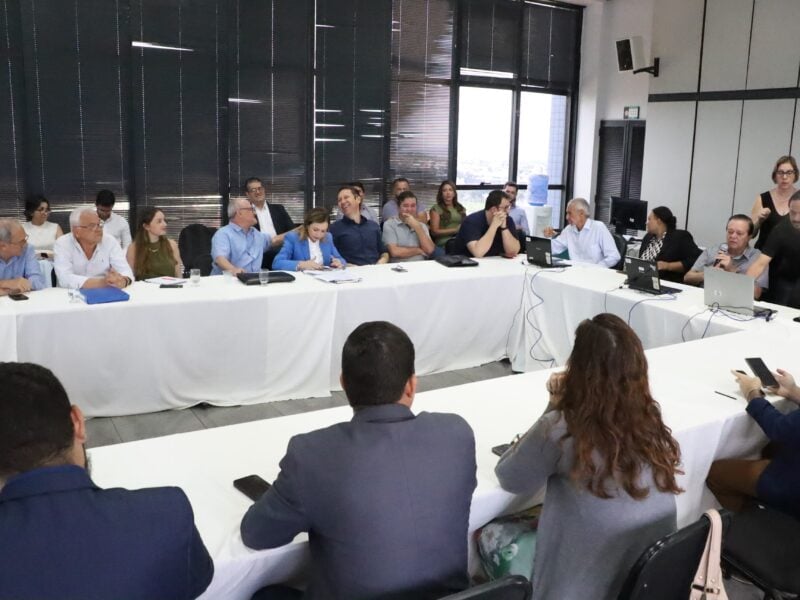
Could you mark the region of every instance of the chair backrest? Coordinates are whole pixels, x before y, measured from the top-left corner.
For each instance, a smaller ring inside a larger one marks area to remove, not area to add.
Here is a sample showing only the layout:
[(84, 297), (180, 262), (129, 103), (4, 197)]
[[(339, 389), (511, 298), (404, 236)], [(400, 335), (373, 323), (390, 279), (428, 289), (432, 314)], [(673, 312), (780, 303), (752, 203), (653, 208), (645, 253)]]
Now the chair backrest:
[(619, 270), (623, 268), (625, 255), (626, 256), (628, 244), (627, 240), (621, 235), (615, 233), (611, 233), (613, 238), (620, 256), (620, 261), (613, 268)]
[(530, 582), (524, 577), (520, 575), (511, 575), (498, 580), (479, 585), (457, 593), (447, 596), (440, 600), (528, 600), (531, 598), (532, 590)]
[[(700, 558), (704, 550), (710, 523), (703, 515), (699, 520), (657, 541), (644, 552), (632, 568), (619, 595), (619, 600), (674, 600), (678, 598), (688, 598)], [(724, 532), (730, 522), (730, 513), (722, 509), (721, 514)]]
[(185, 227), (180, 233), (178, 242), (179, 250), (185, 271), (195, 268), (200, 269), (203, 276), (209, 275), (212, 267), (211, 252), (211, 239), (216, 229), (208, 227), (202, 224), (192, 224)]

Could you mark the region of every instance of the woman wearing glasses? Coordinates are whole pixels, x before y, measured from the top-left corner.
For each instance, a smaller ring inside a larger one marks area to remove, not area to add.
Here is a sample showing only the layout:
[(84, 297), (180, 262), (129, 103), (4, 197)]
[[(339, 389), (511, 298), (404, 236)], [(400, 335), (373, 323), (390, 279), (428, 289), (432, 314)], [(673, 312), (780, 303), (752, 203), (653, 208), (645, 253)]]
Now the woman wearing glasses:
[(52, 258), (54, 241), (63, 235), (60, 225), (47, 221), (51, 211), (49, 202), (44, 196), (37, 194), (27, 196), (25, 200), (24, 214), (26, 218), (23, 228), (28, 236), (28, 242), (34, 249), (37, 256)]
[(772, 229), (789, 210), (789, 199), (797, 190), (794, 184), (798, 181), (798, 167), (795, 158), (789, 155), (778, 158), (772, 173), (772, 180), (776, 185), (770, 190), (762, 193), (756, 199), (751, 212), (751, 217), (753, 221), (758, 238), (755, 244), (755, 248), (762, 249)]

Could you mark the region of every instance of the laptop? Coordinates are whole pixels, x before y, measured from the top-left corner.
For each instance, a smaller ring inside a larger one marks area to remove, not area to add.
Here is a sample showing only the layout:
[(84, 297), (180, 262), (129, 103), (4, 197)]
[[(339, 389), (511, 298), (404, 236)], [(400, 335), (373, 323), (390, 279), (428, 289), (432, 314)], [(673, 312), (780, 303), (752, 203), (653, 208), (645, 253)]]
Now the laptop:
[(445, 255), (435, 258), (436, 262), (446, 267), (473, 267), (478, 266), (478, 262), (464, 255)]
[(704, 270), (704, 302), (707, 306), (750, 316), (771, 316), (772, 309), (755, 307), (754, 300), (755, 282), (754, 278), (744, 274), (728, 272), (724, 270), (706, 266)]
[[(282, 271), (270, 271), (268, 274), (268, 283), (273, 283), (290, 282), (295, 281), (295, 277), (290, 273)], [(260, 285), (259, 273), (238, 273), (237, 278), (246, 285)]]
[(641, 292), (655, 295), (674, 294), (681, 292), (682, 290), (661, 285), (660, 277), (655, 262), (628, 256), (624, 257), (625, 271), (629, 288)]
[(561, 259), (553, 258), (551, 242), (550, 238), (531, 237), (527, 237), (526, 249), (527, 257), (529, 263), (541, 268), (564, 268), (572, 265)]

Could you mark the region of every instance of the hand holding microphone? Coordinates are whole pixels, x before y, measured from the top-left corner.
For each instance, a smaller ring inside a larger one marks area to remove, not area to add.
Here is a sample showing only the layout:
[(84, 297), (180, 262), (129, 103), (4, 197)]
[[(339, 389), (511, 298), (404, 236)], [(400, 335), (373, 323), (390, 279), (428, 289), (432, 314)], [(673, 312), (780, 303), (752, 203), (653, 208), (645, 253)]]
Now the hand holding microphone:
[(717, 268), (724, 260), (726, 264), (722, 265), (723, 270), (726, 268), (730, 258), (727, 253), (728, 251), (728, 244), (721, 244), (716, 258), (712, 266)]

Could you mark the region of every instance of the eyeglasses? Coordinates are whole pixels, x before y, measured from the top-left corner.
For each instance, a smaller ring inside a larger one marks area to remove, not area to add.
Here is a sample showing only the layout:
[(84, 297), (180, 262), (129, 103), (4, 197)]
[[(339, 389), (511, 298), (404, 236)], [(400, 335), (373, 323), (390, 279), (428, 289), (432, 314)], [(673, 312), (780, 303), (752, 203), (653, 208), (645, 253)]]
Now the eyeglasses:
[(239, 211), (244, 210), (248, 211), (255, 212), (255, 211), (254, 207), (250, 206), (246, 207), (241, 207), (238, 209)]
[(775, 172), (777, 176), (782, 177), (788, 177), (793, 176), (798, 172), (796, 171), (792, 169), (793, 170), (778, 170)]
[(265, 191), (263, 186), (259, 186), (257, 187), (248, 188), (247, 192), (250, 193)]
[(89, 225), (77, 225), (76, 227), (80, 228), (84, 228), (89, 230), (91, 231), (95, 231), (103, 228), (104, 225), (102, 221), (98, 223), (94, 223)]
[(9, 244), (14, 245), (21, 246), (27, 243), (29, 236), (26, 234), (21, 240), (8, 242)]
[(40, 207), (36, 209), (35, 208), (35, 212), (46, 213), (50, 213), (51, 211), (51, 209), (47, 207)]

